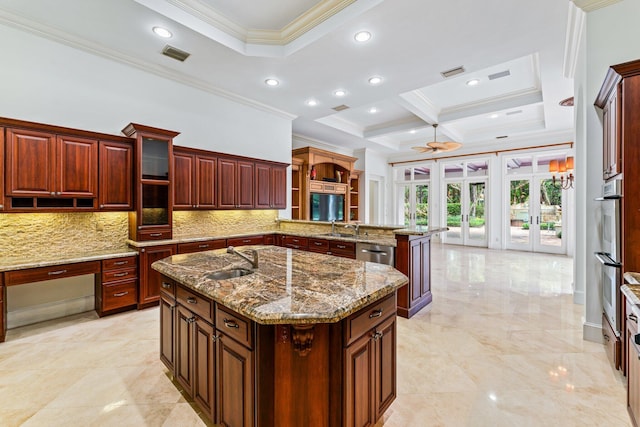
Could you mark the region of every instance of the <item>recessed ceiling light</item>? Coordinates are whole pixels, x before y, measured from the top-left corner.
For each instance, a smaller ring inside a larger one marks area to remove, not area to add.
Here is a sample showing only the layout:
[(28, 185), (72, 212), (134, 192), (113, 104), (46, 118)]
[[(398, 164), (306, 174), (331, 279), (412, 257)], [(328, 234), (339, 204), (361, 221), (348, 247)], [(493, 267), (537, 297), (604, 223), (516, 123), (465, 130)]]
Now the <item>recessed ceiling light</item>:
[(156, 26), (152, 28), (153, 32), (160, 37), (165, 38), (170, 38), (172, 37), (172, 33), (167, 29), (162, 27)]
[(414, 129), (413, 129), (408, 132), (411, 134), (415, 134), (417, 131)]
[(472, 79), (468, 81), (465, 83), (469, 86), (475, 86), (479, 84), (480, 82), (480, 80), (478, 79)]
[(316, 106), (318, 103), (318, 101), (314, 99), (310, 99), (306, 101), (306, 105), (311, 106)]
[(493, 115), (492, 113), (489, 117), (492, 119), (498, 118), (499, 116), (499, 114), (495, 113)]
[(269, 87), (270, 86), (274, 87), (279, 85), (279, 81), (273, 78), (269, 78), (265, 80), (265, 85), (266, 83)]
[(341, 89), (334, 91), (334, 96), (338, 97), (342, 97), (346, 95), (346, 91)]
[(369, 84), (374, 85), (378, 85), (382, 83), (382, 77), (378, 76), (373, 76), (368, 79)]
[(356, 41), (361, 42), (366, 42), (370, 40), (371, 38), (371, 33), (367, 31), (360, 31), (356, 33), (354, 37)]
[(375, 107), (371, 107), (368, 111), (369, 113), (374, 114), (378, 112), (377, 108)]

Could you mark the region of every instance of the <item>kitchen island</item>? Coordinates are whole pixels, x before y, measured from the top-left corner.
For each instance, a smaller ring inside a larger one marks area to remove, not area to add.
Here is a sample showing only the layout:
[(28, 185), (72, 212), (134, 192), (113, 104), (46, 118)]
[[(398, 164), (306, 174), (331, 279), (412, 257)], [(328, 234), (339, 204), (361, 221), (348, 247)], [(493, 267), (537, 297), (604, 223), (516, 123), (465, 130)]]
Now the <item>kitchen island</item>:
[(155, 262), (152, 267), (162, 274), (161, 310), (161, 358), (181, 387), (193, 398), (207, 418), (218, 424), (232, 426), (335, 426), (374, 425), (396, 397), (396, 290), (407, 283), (407, 277), (390, 266), (271, 246), (248, 246), (238, 250), (247, 255), (255, 249), (259, 264), (255, 269), (248, 260), (222, 250), (177, 255)]

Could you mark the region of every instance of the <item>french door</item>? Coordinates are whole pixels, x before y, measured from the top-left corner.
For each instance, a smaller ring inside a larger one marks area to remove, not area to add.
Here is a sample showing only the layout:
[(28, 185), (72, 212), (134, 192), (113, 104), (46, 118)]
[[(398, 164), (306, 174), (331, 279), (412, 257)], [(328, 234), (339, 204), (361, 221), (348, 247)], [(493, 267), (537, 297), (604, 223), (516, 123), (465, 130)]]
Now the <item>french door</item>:
[(446, 243), (487, 247), (486, 210), (486, 199), (487, 179), (477, 180), (447, 181), (445, 194), (446, 200), (446, 214), (448, 230), (444, 239)]
[(429, 192), (429, 185), (426, 183), (413, 183), (409, 184), (399, 184), (399, 193), (403, 199), (403, 225), (412, 227), (417, 225), (424, 226), (428, 226)]
[(524, 250), (528, 251), (554, 253), (566, 253), (566, 243), (562, 233), (565, 224), (563, 206), (566, 192), (554, 185), (551, 178), (538, 176), (534, 177), (521, 177), (513, 177), (508, 180), (506, 192), (507, 210), (506, 235), (507, 249)]

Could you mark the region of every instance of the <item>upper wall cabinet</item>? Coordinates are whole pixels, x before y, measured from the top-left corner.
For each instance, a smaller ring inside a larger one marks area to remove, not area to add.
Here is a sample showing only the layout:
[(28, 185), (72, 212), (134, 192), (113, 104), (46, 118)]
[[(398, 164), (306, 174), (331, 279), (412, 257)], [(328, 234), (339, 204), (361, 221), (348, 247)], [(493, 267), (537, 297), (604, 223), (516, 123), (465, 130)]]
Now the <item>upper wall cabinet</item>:
[(215, 209), (217, 206), (217, 188), (216, 184), (217, 176), (217, 157), (208, 153), (180, 147), (175, 147), (174, 152), (174, 209)]
[(131, 170), (133, 158), (131, 139), (123, 137), (5, 118), (0, 118), (0, 128), (4, 140), (2, 150), (4, 168), (0, 182), (5, 195), (0, 200), (5, 210), (18, 212), (41, 211), (81, 211), (102, 209), (109, 210), (127, 210), (132, 208), (132, 197)]
[(275, 165), (266, 163), (256, 162), (255, 167), (255, 208), (260, 209), (286, 209), (286, 165)]
[(245, 209), (254, 207), (254, 163), (246, 160), (240, 160), (230, 157), (222, 157), (218, 159), (218, 208), (223, 209)]
[(172, 215), (173, 205), (172, 201), (173, 157), (173, 138), (180, 133), (132, 123), (123, 129), (124, 134), (135, 139), (135, 192), (136, 208), (129, 219), (129, 236), (131, 240), (141, 241), (170, 239), (172, 235)]

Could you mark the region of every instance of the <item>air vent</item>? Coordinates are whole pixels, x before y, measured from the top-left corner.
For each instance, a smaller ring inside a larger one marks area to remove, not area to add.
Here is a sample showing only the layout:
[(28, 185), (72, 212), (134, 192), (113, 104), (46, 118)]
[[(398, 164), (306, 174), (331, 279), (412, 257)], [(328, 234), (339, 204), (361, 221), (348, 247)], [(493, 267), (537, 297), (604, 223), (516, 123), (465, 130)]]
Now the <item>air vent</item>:
[(513, 115), (522, 113), (522, 110), (513, 110), (515, 111), (506, 112), (506, 114), (504, 115), (510, 116), (508, 115)]
[(465, 72), (465, 70), (463, 66), (459, 66), (459, 67), (444, 71), (440, 73), (444, 78), (448, 78)]
[(510, 76), (510, 71), (508, 70), (506, 70), (504, 71), (492, 74), (488, 76), (489, 80), (493, 80), (505, 77)]
[(336, 111), (341, 111), (351, 108), (348, 106), (343, 104), (333, 107), (332, 109)]
[(497, 136), (496, 139), (504, 139), (509, 137), (507, 135), (503, 135), (501, 136)]
[(162, 51), (162, 54), (169, 57), (177, 60), (182, 62), (186, 60), (190, 55), (189, 53), (169, 45), (166, 45)]

